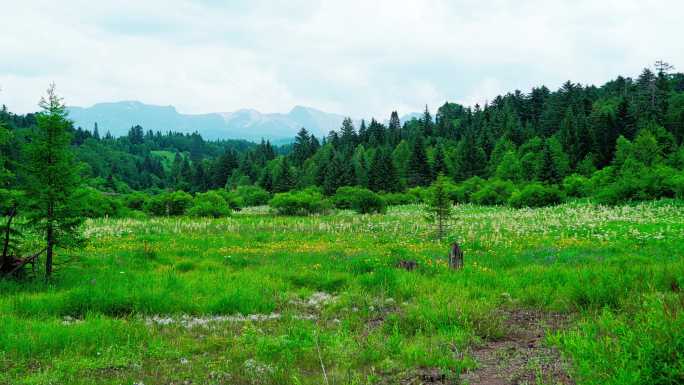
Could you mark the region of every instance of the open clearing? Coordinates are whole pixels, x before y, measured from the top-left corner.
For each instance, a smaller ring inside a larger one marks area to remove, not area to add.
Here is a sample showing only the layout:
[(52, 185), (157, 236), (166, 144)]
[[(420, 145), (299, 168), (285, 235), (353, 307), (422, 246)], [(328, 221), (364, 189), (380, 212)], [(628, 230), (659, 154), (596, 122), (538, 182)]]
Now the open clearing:
[[(393, 207), (384, 215), (360, 215), (344, 212), (322, 217), (274, 217), (259, 209), (249, 209), (227, 219), (90, 219), (83, 228), (91, 243), (74, 259), (59, 268), (54, 284), (0, 282), (0, 384), (436, 384), (601, 384), (678, 383), (684, 371), (684, 294), (684, 208), (674, 203), (659, 202), (612, 208), (581, 204), (526, 210), (458, 205), (449, 240), (457, 240), (464, 247), (466, 264), (462, 271), (450, 271), (445, 263), (448, 244), (431, 239), (419, 206)], [(409, 272), (394, 266), (399, 260), (416, 260), (419, 268)]]

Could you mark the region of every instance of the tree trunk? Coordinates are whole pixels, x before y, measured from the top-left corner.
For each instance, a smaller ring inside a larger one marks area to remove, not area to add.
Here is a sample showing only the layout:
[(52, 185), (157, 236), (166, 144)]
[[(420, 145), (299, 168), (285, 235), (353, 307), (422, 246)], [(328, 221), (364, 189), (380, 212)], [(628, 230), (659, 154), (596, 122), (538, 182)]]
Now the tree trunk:
[(48, 208), (47, 228), (46, 235), (47, 248), (46, 252), (45, 275), (46, 281), (50, 279), (52, 273), (53, 265), (53, 258), (54, 236), (54, 230), (53, 219), (54, 211), (51, 203)]
[(463, 252), (458, 244), (459, 243), (453, 243), (449, 255), (449, 268), (457, 270), (462, 269), (464, 264), (464, 257)]
[(16, 214), (16, 207), (13, 207), (8, 214), (8, 218), (7, 223), (5, 229), (5, 234), (2, 255), (0, 259), (0, 272), (11, 269), (11, 259), (8, 254), (9, 252), (9, 246), (11, 231), (11, 224)]

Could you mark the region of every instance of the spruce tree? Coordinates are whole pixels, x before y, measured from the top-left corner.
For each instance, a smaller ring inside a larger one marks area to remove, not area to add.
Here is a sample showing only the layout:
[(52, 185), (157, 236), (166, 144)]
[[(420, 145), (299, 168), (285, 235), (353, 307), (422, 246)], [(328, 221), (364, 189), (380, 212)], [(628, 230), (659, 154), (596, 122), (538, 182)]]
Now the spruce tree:
[(432, 176), (444, 175), (448, 175), (448, 170), (446, 162), (446, 158), (443, 145), (440, 142), (435, 148), (434, 153), (434, 157), (432, 167)]
[(456, 148), (454, 163), (454, 168), (455, 180), (462, 181), (474, 176), (481, 176), (484, 174), (486, 166), (486, 156), (484, 151), (477, 143), (474, 133), (469, 131), (465, 133), (463, 137), (459, 142)]
[(25, 150), (26, 158), (25, 192), (29, 209), (27, 215), (30, 225), (43, 233), (46, 247), (45, 272), (46, 279), (49, 279), (53, 271), (53, 260), (55, 247), (72, 245), (79, 240), (78, 227), (82, 220), (76, 209), (81, 206), (75, 201), (75, 193), (80, 183), (77, 163), (70, 147), (71, 139), (71, 123), (67, 118), (67, 112), (62, 100), (57, 94), (53, 83), (48, 89), (46, 97), (41, 99), (40, 106), (42, 110), (37, 116), (37, 125)]
[(410, 187), (419, 186), (427, 186), (430, 182), (432, 178), (431, 172), (426, 153), (422, 135), (418, 134), (414, 140), (408, 164), (407, 175), (408, 183)]
[(400, 182), (398, 174), (393, 162), (389, 148), (383, 146), (377, 149), (370, 167), (368, 179), (369, 179), (368, 186), (373, 191), (378, 192), (382, 191), (387, 192), (395, 192), (400, 190)]
[(290, 190), (294, 188), (296, 184), (296, 181), (294, 176), (289, 162), (287, 157), (282, 157), (279, 166), (275, 169), (275, 173), (273, 176), (273, 192), (285, 192)]

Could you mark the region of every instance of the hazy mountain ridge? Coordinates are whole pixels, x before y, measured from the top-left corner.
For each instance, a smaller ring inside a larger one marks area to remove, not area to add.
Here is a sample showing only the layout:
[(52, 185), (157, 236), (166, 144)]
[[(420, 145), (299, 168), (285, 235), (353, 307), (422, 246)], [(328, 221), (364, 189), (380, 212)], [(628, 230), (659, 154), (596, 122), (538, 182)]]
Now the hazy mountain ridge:
[[(301, 126), (320, 137), (326, 135), (331, 130), (340, 128), (344, 115), (324, 112), (310, 107), (296, 106), (287, 113), (263, 113), (253, 109), (242, 109), (232, 112), (197, 114), (181, 114), (172, 106), (161, 106), (145, 104), (137, 101), (123, 101), (121, 102), (99, 103), (89, 107), (69, 107), (69, 116), (76, 125), (91, 130), (97, 121), (101, 136), (108, 131), (115, 136), (125, 135), (131, 126), (138, 124), (146, 130), (160, 131), (199, 132), (207, 139), (241, 139), (258, 140), (262, 138), (280, 140), (294, 137)], [(361, 121), (354, 121), (357, 125)]]

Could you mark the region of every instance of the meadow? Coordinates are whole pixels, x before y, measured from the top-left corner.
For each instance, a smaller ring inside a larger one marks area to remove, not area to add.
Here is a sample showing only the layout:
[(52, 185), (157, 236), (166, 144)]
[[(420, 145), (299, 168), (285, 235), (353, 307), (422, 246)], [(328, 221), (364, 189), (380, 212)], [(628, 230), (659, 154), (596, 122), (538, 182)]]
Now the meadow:
[[(394, 206), (384, 214), (361, 215), (346, 211), (307, 217), (274, 216), (265, 207), (250, 208), (225, 219), (188, 218), (90, 219), (82, 227), (89, 244), (76, 252), (61, 251), (57, 256), (58, 267), (53, 281), (0, 281), (0, 384), (417, 384), (421, 383), (638, 384), (683, 384), (684, 378), (684, 206), (674, 200), (610, 207), (578, 202), (536, 209), (458, 205), (446, 240), (437, 240), (418, 205)], [(450, 242), (459, 241), (465, 253), (465, 269), (458, 271), (448, 269), (446, 257)], [(416, 260), (419, 266), (410, 272), (395, 266), (401, 260)]]

